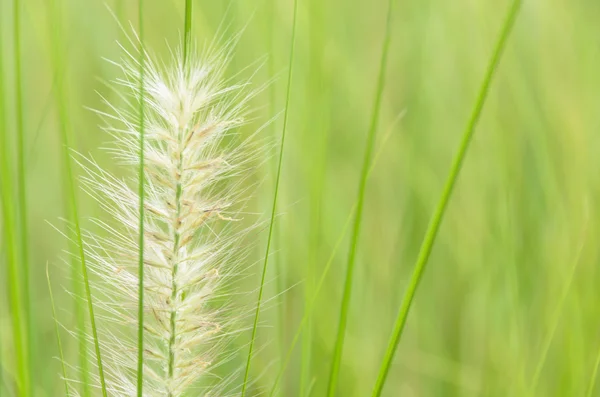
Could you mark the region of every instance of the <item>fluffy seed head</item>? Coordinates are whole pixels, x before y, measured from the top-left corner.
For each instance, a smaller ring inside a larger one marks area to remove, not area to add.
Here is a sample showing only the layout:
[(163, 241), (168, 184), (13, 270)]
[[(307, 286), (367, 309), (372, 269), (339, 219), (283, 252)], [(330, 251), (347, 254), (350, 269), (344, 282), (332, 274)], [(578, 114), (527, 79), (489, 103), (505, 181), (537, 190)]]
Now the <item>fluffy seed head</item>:
[[(180, 52), (173, 53), (170, 62), (158, 63), (145, 52), (143, 103), (145, 108), (144, 127), (145, 134), (144, 279), (145, 344), (144, 355), (144, 396), (218, 395), (220, 389), (210, 382), (211, 370), (232, 330), (226, 331), (231, 320), (226, 308), (214, 302), (222, 300), (221, 288), (226, 277), (239, 264), (240, 252), (237, 248), (242, 231), (236, 232), (232, 226), (244, 194), (238, 188), (248, 161), (244, 144), (232, 145), (227, 137), (243, 122), (245, 105), (250, 95), (244, 93), (245, 84), (227, 85), (223, 75), (229, 51), (209, 49), (198, 55), (191, 52), (184, 63)], [(122, 179), (112, 176), (90, 160), (85, 160), (84, 187), (113, 218), (114, 222), (97, 219), (96, 224), (106, 230), (108, 237), (85, 233), (85, 249), (90, 268), (98, 277), (98, 285), (93, 285), (103, 357), (109, 394), (116, 396), (133, 396), (136, 388), (137, 344), (139, 198), (136, 178)], [(128, 91), (123, 108), (106, 103), (111, 110), (101, 115), (109, 122), (106, 130), (115, 138), (116, 144), (111, 150), (117, 160), (129, 167), (134, 175), (139, 166), (140, 127), (139, 122), (140, 73), (137, 55), (126, 53), (125, 59), (116, 64), (123, 70), (123, 77), (116, 82)], [(228, 182), (233, 176), (236, 183)]]

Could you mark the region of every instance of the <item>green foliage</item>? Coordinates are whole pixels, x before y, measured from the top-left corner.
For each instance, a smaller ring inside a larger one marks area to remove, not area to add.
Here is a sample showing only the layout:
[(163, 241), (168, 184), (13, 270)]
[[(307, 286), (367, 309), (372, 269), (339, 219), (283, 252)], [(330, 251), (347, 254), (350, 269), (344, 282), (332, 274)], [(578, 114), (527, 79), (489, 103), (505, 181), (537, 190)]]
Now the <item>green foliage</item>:
[[(294, 1), (195, 1), (143, 2), (145, 48), (162, 57), (189, 35), (200, 48), (217, 37), (226, 42), (241, 32), (228, 78), (248, 77), (264, 61), (251, 80), (256, 87), (270, 84), (252, 100), (252, 122), (236, 131), (244, 138), (274, 119), (258, 136), (275, 150), (263, 156), (246, 186), (254, 193), (241, 220), (251, 226), (259, 217), (264, 226), (247, 244), (247, 258), (229, 298), (234, 306), (248, 309), (229, 361), (213, 369), (223, 378), (234, 374), (231, 390), (239, 393), (248, 367), (247, 397), (264, 390), (274, 396), (326, 396), (336, 346), (340, 356), (336, 396), (369, 396), (387, 356), (387, 377), (381, 396), (561, 396), (596, 395), (600, 354), (598, 292), (600, 251), (593, 245), (599, 234), (600, 160), (600, 99), (598, 2), (579, 0), (524, 3), (478, 115), (477, 129), (439, 224), (418, 277), (418, 293), (408, 309), (402, 298), (417, 285), (412, 274), (439, 200), (469, 118), (505, 20), (503, 15), (513, 2), (420, 0), (394, 1), (385, 83), (381, 87), (378, 121), (373, 117), (389, 1), (299, 0), (293, 41)], [(100, 150), (109, 139), (99, 128), (100, 119), (84, 107), (107, 111), (96, 91), (117, 105), (123, 100), (104, 83), (119, 77), (119, 71), (102, 58), (118, 61), (122, 52), (114, 42), (127, 40), (103, 1), (57, 1), (47, 4), (38, 0), (0, 3), (0, 163), (2, 214), (0, 269), (0, 395), (64, 396), (61, 359), (82, 369), (93, 339), (85, 340), (91, 303), (82, 282), (82, 257), (64, 256), (70, 245), (78, 247), (75, 223), (103, 213), (94, 199), (79, 190), (80, 169), (69, 161), (69, 150), (92, 155), (100, 165), (122, 177), (137, 180)], [(136, 25), (139, 3), (116, 0), (107, 3), (124, 26)], [(66, 365), (67, 377), (89, 385), (98, 383), (97, 363), (79, 373)], [(343, 351), (336, 339), (345, 288), (347, 299)], [(362, 224), (353, 228), (359, 180), (363, 195)], [(388, 348), (399, 308), (403, 307), (401, 336)], [(47, 221), (64, 229), (58, 218), (67, 218), (69, 242), (47, 225)], [(258, 289), (264, 290), (254, 338), (252, 334)], [(371, 130), (376, 157), (365, 156), (366, 132)], [(353, 277), (347, 283), (348, 247), (353, 247)], [(76, 280), (78, 301), (63, 291)], [(48, 261), (53, 287), (51, 299), (44, 269)], [(284, 161), (279, 160), (282, 129), (286, 130)], [(255, 340), (251, 365), (247, 367), (250, 339)], [(94, 298), (94, 275), (90, 274), (90, 297)], [(61, 327), (55, 328), (51, 301)], [(101, 390), (90, 387), (87, 395), (99, 395)], [(261, 284), (264, 260), (270, 261)]]

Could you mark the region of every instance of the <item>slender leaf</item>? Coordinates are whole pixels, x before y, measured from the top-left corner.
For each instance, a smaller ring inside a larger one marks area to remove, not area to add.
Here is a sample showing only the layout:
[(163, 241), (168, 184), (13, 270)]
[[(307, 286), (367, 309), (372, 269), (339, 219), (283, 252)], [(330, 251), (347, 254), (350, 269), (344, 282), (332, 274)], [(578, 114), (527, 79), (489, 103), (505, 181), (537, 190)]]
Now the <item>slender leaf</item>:
[(465, 129), (458, 151), (454, 159), (443, 191), (425, 235), (408, 288), (403, 299), (383, 361), (378, 376), (372, 395), (373, 397), (380, 396), (384, 385), (407, 319), (414, 296), (424, 271), (455, 184), (476, 126), (478, 122), (491, 85), (492, 79), (496, 71), (508, 37), (512, 29), (522, 2), (521, 0), (514, 0), (511, 5), (496, 44), (470, 118)]
[[(87, 266), (82, 235), (79, 218), (79, 214), (72, 162), (70, 154), (72, 137), (71, 129), (69, 125), (68, 100), (65, 89), (64, 76), (67, 72), (66, 65), (61, 64), (64, 58), (59, 25), (55, 25), (54, 34), (54, 42), (53, 59), (58, 78), (56, 90), (60, 127), (64, 166), (65, 192), (68, 219), (74, 228), (73, 237), (76, 244), (79, 258), (80, 274), (75, 275), (83, 281), (85, 298), (87, 303), (87, 308), (90, 319), (92, 334), (96, 356), (96, 361), (101, 390), (103, 397), (107, 397), (107, 393), (100, 347), (94, 312), (93, 297), (87, 271)], [(89, 376), (87, 368), (87, 344), (85, 340), (84, 330), (85, 324), (82, 313), (79, 313), (80, 318), (77, 325), (80, 339), (80, 353), (83, 357), (82, 377), (84, 397), (91, 395), (89, 388)], [(59, 24), (62, 18), (58, 12), (60, 8), (57, 4), (55, 8), (57, 13), (54, 19)], [(78, 280), (74, 280), (74, 284), (78, 285)], [(78, 286), (76, 292), (80, 290)], [(76, 297), (80, 299), (81, 295)]]
[(356, 256), (361, 227), (367, 180), (378, 124), (385, 79), (387, 64), (389, 45), (391, 37), (393, 0), (388, 0), (386, 23), (379, 68), (379, 73), (374, 100), (371, 122), (367, 138), (357, 196), (357, 205), (346, 270), (346, 274), (337, 335), (331, 366), (328, 387), (328, 396), (333, 397), (336, 391), (343, 350), (346, 327), (352, 291), (352, 287)]
[[(311, 317), (316, 306), (317, 299), (328, 275), (332, 265), (350, 225), (357, 207), (357, 202), (355, 202), (352, 207), (345, 221), (341, 231), (326, 263), (324, 267), (320, 278), (313, 291), (313, 295), (305, 308), (303, 316), (282, 363), (274, 382), (269, 395), (273, 397), (276, 392), (282, 377), (288, 365), (295, 347), (299, 339), (307, 325)], [(374, 157), (370, 168), (368, 176), (372, 173), (378, 160), (386, 146), (387, 141), (391, 134), (392, 128), (382, 141), (380, 148)], [(399, 119), (404, 113), (397, 118)]]
[(260, 284), (253, 324), (252, 333), (246, 365), (243, 383), (242, 386), (241, 397), (244, 397), (247, 389), (250, 367), (256, 335), (261, 306), (264, 287), (272, 239), (274, 222), (280, 183), (285, 143), (286, 131), (288, 120), (289, 106), (291, 94), (291, 88), (295, 43), (298, 0), (294, 0), (292, 31), (288, 69), (286, 96), (286, 100), (280, 146), (276, 180), (268, 234)]
[[(33, 333), (31, 307), (30, 274), (28, 235), (27, 195), (26, 188), (25, 149), (24, 145), (25, 137), (23, 107), (23, 84), (21, 60), (21, 0), (13, 0), (13, 37), (14, 43), (13, 48), (14, 52), (13, 56), (15, 75), (15, 113), (16, 127), (15, 134), (17, 141), (17, 211), (17, 221), (19, 233), (19, 259), (20, 265), (18, 269), (21, 274), (19, 278), (22, 285), (22, 296), (23, 302), (22, 309), (24, 313), (22, 320), (24, 325), (22, 330), (23, 335), (18, 336), (24, 340), (23, 372), (21, 391), (22, 395), (29, 395), (31, 388), (31, 378), (30, 373), (33, 362), (32, 357), (34, 353), (32, 347)], [(9, 190), (4, 194), (10, 194)]]
[[(65, 90), (64, 74), (66, 73), (66, 66), (63, 60), (65, 58), (61, 28), (62, 24), (62, 14), (61, 10), (62, 4), (59, 0), (55, 0), (50, 3), (51, 7), (51, 20), (53, 25), (52, 34), (52, 59), (56, 77), (56, 83), (54, 91), (56, 104), (58, 111), (58, 116), (61, 143), (63, 148), (63, 187), (63, 195), (65, 199), (65, 213), (70, 224), (74, 224), (73, 216), (74, 212), (73, 207), (77, 205), (72, 192), (73, 187), (70, 155), (69, 151), (70, 133), (68, 109), (68, 101)], [(71, 271), (73, 282), (74, 292), (77, 298), (75, 302), (75, 316), (76, 332), (79, 345), (79, 367), (83, 396), (87, 397), (91, 395), (91, 390), (88, 357), (87, 339), (85, 331), (85, 307), (81, 299), (82, 294), (81, 281), (81, 258), (71, 257)], [(69, 227), (67, 232), (71, 234), (69, 241), (72, 250), (77, 250), (77, 237)]]

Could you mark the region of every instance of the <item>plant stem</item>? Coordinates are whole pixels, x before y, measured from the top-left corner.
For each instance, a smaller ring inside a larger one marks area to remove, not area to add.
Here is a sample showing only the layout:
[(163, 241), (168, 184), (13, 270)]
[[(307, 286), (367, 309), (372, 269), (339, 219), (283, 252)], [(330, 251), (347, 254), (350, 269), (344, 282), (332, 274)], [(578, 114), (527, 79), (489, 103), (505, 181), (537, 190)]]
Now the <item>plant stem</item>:
[[(285, 287), (285, 274), (283, 271), (279, 251), (274, 251), (276, 270), (276, 292), (278, 312), (278, 345), (280, 357), (283, 358), (284, 350), (286, 329), (285, 318), (285, 297), (284, 293)], [(266, 14), (266, 24), (265, 22), (268, 54), (268, 78), (271, 79), (275, 76), (275, 54), (274, 31), (276, 16), (276, 4), (275, 0), (267, 0), (268, 10)], [(276, 83), (269, 84), (269, 115), (274, 115), (276, 112)], [(272, 162), (273, 184), (276, 185), (277, 159), (274, 157)], [(272, 235), (273, 244), (276, 248), (279, 241), (277, 229), (274, 224), (273, 237)], [(273, 140), (277, 140), (276, 133), (277, 135), (276, 123), (271, 123)]]
[(351, 297), (356, 255), (360, 233), (364, 203), (365, 199), (366, 185), (378, 124), (386, 71), (389, 48), (391, 37), (393, 0), (388, 0), (386, 23), (379, 68), (379, 73), (373, 107), (371, 122), (366, 145), (357, 196), (357, 206), (346, 270), (346, 277), (336, 340), (331, 367), (327, 395), (331, 397), (335, 395), (339, 375), (349, 308)]
[[(19, 271), (18, 254), (16, 248), (17, 238), (15, 234), (16, 224), (14, 217), (13, 182), (11, 168), (11, 146), (6, 124), (5, 95), (3, 63), (4, 58), (0, 58), (0, 187), (4, 249), (7, 267), (7, 284), (12, 332), (14, 340), (14, 352), (16, 368), (17, 385), (23, 393), (28, 392), (28, 372), (22, 318), (23, 310), (21, 306), (21, 281)], [(0, 40), (0, 54), (3, 53), (2, 40)]]
[(403, 299), (385, 355), (378, 376), (372, 395), (374, 397), (380, 397), (384, 385), (407, 319), (414, 296), (421, 279), (447, 206), (476, 126), (478, 122), (491, 85), (492, 79), (498, 66), (507, 39), (514, 25), (522, 0), (514, 0), (508, 12), (490, 61), (470, 118), (464, 131), (458, 152), (455, 156), (443, 191), (435, 211), (427, 229), (408, 288)]
[(180, 178), (183, 173), (182, 158), (182, 154), (184, 150), (183, 146), (183, 136), (186, 131), (180, 130), (178, 138), (178, 156), (177, 174), (179, 178), (176, 185), (175, 199), (176, 211), (174, 219), (172, 219), (173, 231), (173, 252), (171, 276), (170, 319), (170, 330), (168, 348), (168, 364), (167, 368), (168, 374), (168, 396), (173, 397), (172, 388), (172, 383), (175, 373), (175, 361), (176, 357), (175, 346), (177, 331), (177, 310), (178, 288), (177, 279), (181, 233), (180, 232), (181, 200), (183, 189)]
[[(74, 283), (76, 287), (75, 292), (80, 291), (78, 280), (80, 276), (83, 280), (90, 319), (102, 394), (105, 397), (107, 394), (98, 336), (94, 313), (91, 289), (87, 272), (87, 267), (79, 218), (73, 171), (70, 154), (71, 140), (67, 107), (67, 98), (65, 91), (63, 76), (67, 68), (62, 64), (63, 55), (62, 42), (58, 23), (54, 30), (54, 38), (53, 59), (57, 73), (57, 82), (56, 99), (58, 107), (65, 174), (65, 190), (67, 213), (70, 221), (74, 226), (74, 239), (77, 245), (81, 268), (81, 273), (77, 272), (75, 260), (73, 264)], [(91, 395), (87, 360), (87, 343), (85, 337), (85, 321), (81, 304), (76, 303), (76, 312), (81, 362), (83, 390), (84, 397)], [(54, 21), (62, 20), (57, 3), (55, 10)]]
[[(24, 325), (22, 330), (23, 334), (17, 337), (23, 339), (23, 352), (21, 373), (21, 395), (29, 396), (31, 388), (31, 379), (30, 374), (32, 362), (31, 357), (33, 353), (32, 342), (33, 337), (31, 307), (30, 276), (29, 261), (27, 213), (27, 200), (25, 178), (25, 164), (23, 98), (21, 55), (21, 33), (20, 22), (21, 4), (20, 0), (13, 0), (14, 22), (14, 52), (13, 52), (15, 75), (15, 98), (17, 153), (17, 179), (18, 215), (20, 258), (20, 264), (19, 268), (23, 275), (19, 278), (23, 288), (23, 295), (18, 297), (23, 299), (23, 307), (24, 315), (22, 319)], [(4, 193), (9, 196), (10, 191)]]
[[(339, 236), (330, 254), (329, 258), (324, 267), (320, 277), (314, 289), (312, 297), (308, 305), (305, 309), (302, 319), (288, 349), (282, 364), (275, 379), (274, 383), (269, 394), (270, 397), (274, 396), (283, 375), (290, 360), (295, 347), (304, 329), (312, 315), (314, 309), (320, 292), (325, 283), (327, 276), (348, 229), (351, 223), (352, 218), (356, 211), (357, 203), (355, 201), (345, 221)], [(385, 148), (387, 140), (390, 134), (388, 134), (382, 141), (381, 147), (374, 157), (367, 176), (370, 176), (381, 154)]]
[(280, 183), (283, 159), (287, 124), (288, 120), (289, 106), (291, 95), (291, 87), (294, 55), (298, 1), (294, 0), (292, 30), (288, 70), (288, 76), (286, 94), (286, 101), (284, 113), (283, 126), (279, 151), (279, 155), (273, 202), (269, 226), (269, 230), (265, 255), (263, 265), (261, 279), (254, 318), (251, 338), (242, 387), (241, 397), (244, 397), (246, 392), (251, 362), (260, 312), (270, 250), (271, 246), (276, 209)]
[[(10, 307), (12, 331), (14, 340), (14, 350), (16, 364), (18, 385), (20, 391), (24, 392), (28, 391), (26, 363), (22, 320), (22, 309), (20, 304), (21, 288), (18, 266), (17, 252), (15, 250), (16, 237), (14, 233), (16, 223), (13, 217), (14, 212), (10, 193), (12, 190), (12, 183), (10, 176), (10, 170), (8, 161), (3, 161), (1, 170), (2, 174), (2, 188), (0, 192), (2, 196), (3, 233), (5, 245), (6, 258), (8, 270), (8, 289), (10, 301)], [(4, 128), (0, 139), (0, 143), (4, 149), (7, 141)], [(5, 150), (0, 157), (7, 160), (7, 154)]]
[[(63, 194), (65, 198), (65, 214), (70, 224), (74, 224), (73, 215), (73, 206), (77, 205), (73, 200), (71, 190), (73, 186), (71, 168), (68, 119), (67, 110), (67, 99), (65, 94), (63, 77), (66, 70), (62, 62), (63, 56), (62, 39), (60, 28), (62, 24), (61, 5), (59, 1), (55, 1), (52, 7), (52, 19), (54, 23), (53, 34), (53, 47), (52, 58), (56, 75), (55, 101), (57, 105), (61, 143), (63, 151), (64, 168), (63, 183)], [(85, 332), (85, 323), (84, 308), (79, 298), (82, 294), (80, 281), (81, 277), (78, 259), (74, 257), (71, 260), (71, 271), (75, 294), (78, 298), (75, 303), (75, 321), (77, 329), (77, 337), (79, 349), (79, 363), (83, 396), (87, 397), (91, 395), (88, 362), (87, 342)], [(78, 250), (75, 241), (77, 237), (72, 235), (69, 239), (69, 244), (73, 247), (73, 251)], [(67, 228), (66, 233), (73, 234), (72, 228)]]
[(191, 38), (191, 33), (192, 11), (192, 0), (185, 0), (185, 7), (184, 38), (184, 48), (183, 52), (184, 60), (184, 65), (187, 61), (187, 58), (189, 53), (189, 49)]
[[(171, 384), (174, 378), (175, 372), (175, 361), (176, 357), (175, 346), (177, 331), (177, 315), (176, 302), (179, 294), (177, 282), (180, 242), (181, 235), (179, 229), (180, 225), (181, 207), (181, 199), (183, 192), (182, 184), (180, 179), (183, 174), (183, 158), (184, 146), (183, 138), (186, 131), (182, 129), (178, 135), (178, 161), (177, 170), (178, 180), (176, 185), (175, 200), (176, 210), (175, 217), (172, 221), (173, 229), (173, 263), (171, 273), (171, 292), (170, 303), (171, 307), (170, 318), (170, 331), (168, 347), (168, 364), (167, 368), (168, 374), (168, 396), (173, 397)], [(186, 0), (185, 15), (184, 38), (184, 46), (183, 55), (184, 69), (188, 58), (189, 52), (189, 43), (191, 39), (191, 21), (192, 7), (191, 0)]]

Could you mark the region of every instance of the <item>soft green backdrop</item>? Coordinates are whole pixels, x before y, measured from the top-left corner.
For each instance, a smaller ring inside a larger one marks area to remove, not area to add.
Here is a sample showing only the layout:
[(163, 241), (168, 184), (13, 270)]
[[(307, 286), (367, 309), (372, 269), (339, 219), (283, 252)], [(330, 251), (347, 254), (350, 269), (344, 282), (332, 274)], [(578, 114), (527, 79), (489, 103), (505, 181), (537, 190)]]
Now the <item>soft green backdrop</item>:
[[(600, 253), (597, 247), (600, 224), (600, 2), (593, 0), (526, 0), (510, 38), (405, 330), (384, 394), (388, 396), (600, 396), (600, 386), (589, 390), (600, 347)], [(473, 0), (395, 0), (389, 62), (376, 150), (380, 153), (369, 181), (338, 394), (345, 397), (369, 395), (429, 218), (440, 193), (509, 2)], [(296, 51), (279, 205), (263, 315), (251, 375), (256, 381), (252, 394), (272, 386), (283, 350), (288, 346), (304, 313), (304, 291), (320, 276), (354, 203), (377, 78), (387, 2), (383, 0), (299, 0)], [(122, 55), (115, 41), (124, 39), (116, 21), (137, 26), (137, 2), (130, 0), (60, 0), (65, 70), (55, 70), (51, 60), (53, 12), (50, 0), (22, 0), (22, 50), (26, 181), (34, 329), (33, 372), (35, 396), (60, 396), (63, 390), (45, 270), (49, 262), (59, 319), (67, 328), (73, 321), (72, 301), (63, 288), (70, 287), (69, 270), (61, 262), (67, 241), (48, 224), (61, 225), (59, 218), (66, 216), (55, 90), (59, 75), (64, 74), (69, 119), (78, 151), (92, 154), (106, 168), (122, 173), (100, 149), (109, 137), (98, 128), (99, 118), (86, 108), (105, 109), (96, 92), (112, 95), (104, 83), (118, 77), (118, 70), (102, 58), (117, 59)], [(264, 62), (252, 81), (257, 86), (273, 81), (253, 102), (257, 118), (242, 130), (248, 133), (276, 117), (261, 135), (276, 143), (281, 133), (293, 9), (292, 0), (194, 0), (193, 37), (199, 44), (212, 40), (222, 23), (228, 33), (244, 30), (229, 72), (249, 73)], [(302, 381), (300, 345), (283, 380), (282, 396), (324, 396), (337, 326), (349, 241), (346, 235), (318, 299), (312, 323), (309, 377)], [(178, 44), (183, 30), (183, 1), (145, 1), (146, 48), (157, 55), (168, 55), (167, 43)], [(15, 122), (12, 1), (1, 0), (0, 19), (5, 89), (6, 127), (14, 143)], [(0, 280), (1, 395), (14, 396), (14, 354), (6, 290), (8, 282), (2, 254)], [(255, 181), (264, 180), (248, 210), (269, 218), (276, 155), (257, 170)], [(240, 305), (254, 300), (267, 233), (257, 233), (254, 253), (248, 261)], [(84, 220), (100, 213), (94, 201), (79, 191), (80, 214)], [(241, 354), (224, 371), (243, 367), (249, 331), (236, 342)], [(76, 341), (63, 332), (65, 355), (75, 365)]]

